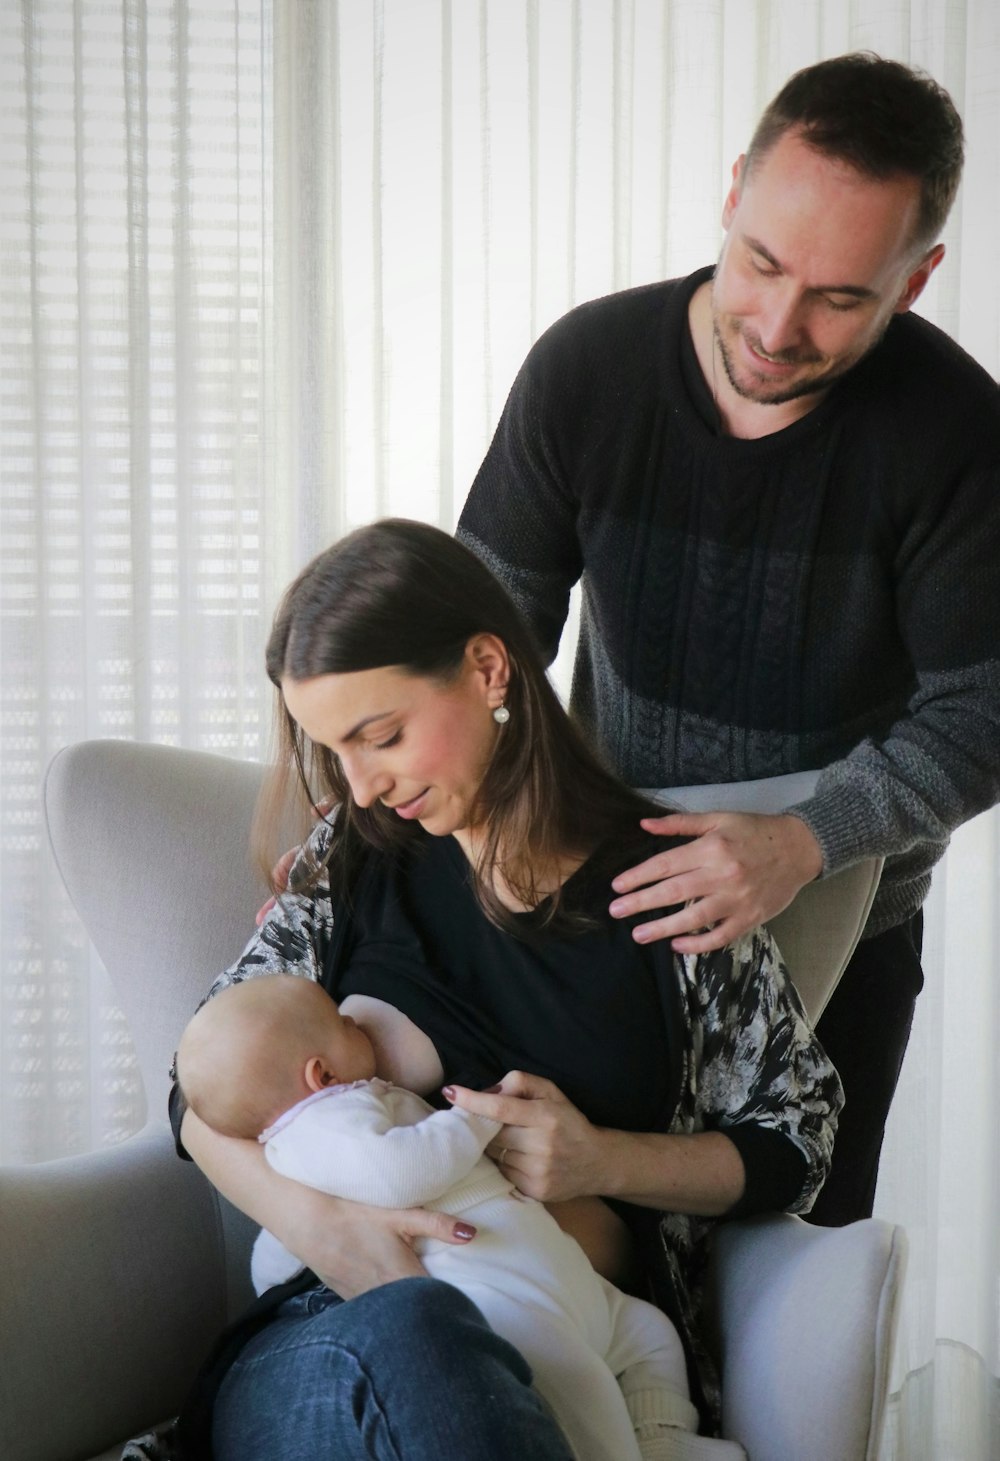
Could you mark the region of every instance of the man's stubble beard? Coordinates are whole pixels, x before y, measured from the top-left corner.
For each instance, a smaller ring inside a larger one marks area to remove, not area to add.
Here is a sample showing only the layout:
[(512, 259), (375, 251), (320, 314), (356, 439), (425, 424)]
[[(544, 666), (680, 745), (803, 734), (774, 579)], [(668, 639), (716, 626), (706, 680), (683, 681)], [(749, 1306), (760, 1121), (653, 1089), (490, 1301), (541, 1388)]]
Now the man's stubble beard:
[[(713, 311), (713, 334), (726, 377), (734, 391), (740, 398), (753, 404), (778, 406), (825, 391), (848, 375), (881, 341), (891, 321), (891, 314), (875, 338), (862, 353), (841, 367), (804, 380), (785, 389), (777, 387), (773, 393), (764, 388), (758, 391), (745, 386), (737, 377), (729, 350), (720, 328), (718, 315)], [(778, 362), (795, 363), (795, 356), (784, 353), (771, 358)], [(810, 363), (807, 356), (799, 363)]]

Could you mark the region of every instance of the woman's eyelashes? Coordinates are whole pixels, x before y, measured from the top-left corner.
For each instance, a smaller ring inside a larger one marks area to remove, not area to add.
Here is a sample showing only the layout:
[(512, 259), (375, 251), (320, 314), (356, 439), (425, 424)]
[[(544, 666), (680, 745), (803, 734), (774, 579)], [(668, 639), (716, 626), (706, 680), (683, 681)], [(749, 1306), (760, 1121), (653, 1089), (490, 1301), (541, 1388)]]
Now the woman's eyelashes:
[(383, 742), (377, 742), (373, 743), (373, 748), (380, 751), (388, 749), (398, 744), (402, 738), (402, 729), (399, 729)]

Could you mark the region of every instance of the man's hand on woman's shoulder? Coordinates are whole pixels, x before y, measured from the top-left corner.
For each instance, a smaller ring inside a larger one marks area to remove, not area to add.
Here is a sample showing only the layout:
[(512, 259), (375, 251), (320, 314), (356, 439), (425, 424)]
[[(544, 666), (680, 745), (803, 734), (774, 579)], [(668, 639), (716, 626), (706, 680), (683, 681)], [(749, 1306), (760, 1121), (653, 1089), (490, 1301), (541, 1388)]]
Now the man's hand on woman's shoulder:
[(823, 866), (822, 853), (812, 832), (800, 818), (787, 814), (677, 812), (643, 820), (642, 827), (657, 835), (691, 839), (654, 856), (615, 878), (612, 885), (617, 896), (610, 906), (611, 915), (621, 918), (665, 908), (676, 909), (668, 916), (637, 925), (633, 935), (640, 944), (669, 938), (676, 952), (695, 955), (722, 948), (749, 930), (784, 910), (802, 886), (819, 876)]

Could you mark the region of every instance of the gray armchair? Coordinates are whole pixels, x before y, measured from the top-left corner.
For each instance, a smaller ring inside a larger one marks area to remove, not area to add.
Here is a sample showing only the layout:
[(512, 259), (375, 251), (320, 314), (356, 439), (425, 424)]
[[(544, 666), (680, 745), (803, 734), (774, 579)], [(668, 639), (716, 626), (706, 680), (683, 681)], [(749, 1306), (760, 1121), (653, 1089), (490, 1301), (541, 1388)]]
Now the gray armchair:
[[(46, 780), (45, 801), (50, 839), (62, 877), (116, 988), (133, 1033), (152, 1115), (143, 1131), (113, 1150), (0, 1173), (0, 1456), (11, 1461), (111, 1461), (125, 1440), (172, 1416), (215, 1333), (246, 1303), (252, 1227), (188, 1164), (177, 1161), (164, 1115), (171, 1055), (180, 1032), (210, 980), (243, 946), (262, 892), (244, 854), (261, 768), (219, 757), (109, 740), (72, 746), (55, 758)], [(905, 1245), (901, 1230), (875, 1220), (838, 1230), (818, 1229), (785, 1215), (723, 1226), (715, 1245), (712, 1307), (724, 1380), (725, 1429), (757, 1461), (859, 1461), (877, 1455)], [(863, 892), (817, 883), (837, 905), (834, 967), (812, 971), (824, 991), (831, 987), (859, 926), (878, 871), (872, 867)], [(793, 907), (784, 917), (790, 947), (798, 948)]]

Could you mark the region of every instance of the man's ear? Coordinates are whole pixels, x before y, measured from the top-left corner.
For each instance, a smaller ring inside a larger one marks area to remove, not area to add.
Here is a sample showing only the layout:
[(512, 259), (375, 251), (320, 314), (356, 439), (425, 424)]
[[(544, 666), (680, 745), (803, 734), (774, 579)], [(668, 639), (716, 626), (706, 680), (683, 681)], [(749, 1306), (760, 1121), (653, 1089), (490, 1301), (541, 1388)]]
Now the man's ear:
[(945, 252), (945, 246), (939, 243), (926, 254), (908, 277), (903, 291), (894, 308), (894, 312), (902, 314), (909, 310), (922, 293), (931, 275), (943, 259)]
[(728, 230), (740, 199), (745, 173), (746, 154), (741, 154), (732, 166), (732, 183), (723, 205), (722, 218), (723, 229)]
[(340, 1083), (335, 1073), (329, 1070), (320, 1056), (314, 1056), (307, 1061), (303, 1073), (306, 1086), (314, 1093), (333, 1085)]

